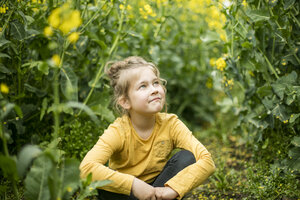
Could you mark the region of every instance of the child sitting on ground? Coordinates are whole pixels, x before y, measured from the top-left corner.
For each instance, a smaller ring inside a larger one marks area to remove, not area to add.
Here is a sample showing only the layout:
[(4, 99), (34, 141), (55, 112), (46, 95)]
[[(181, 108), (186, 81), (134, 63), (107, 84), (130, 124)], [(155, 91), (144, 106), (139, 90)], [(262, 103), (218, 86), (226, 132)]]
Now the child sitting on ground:
[[(153, 63), (145, 61), (142, 57), (131, 56), (122, 61), (107, 64), (106, 71), (111, 80), (111, 85), (114, 91), (114, 101), (117, 108), (122, 111), (122, 116), (118, 118), (106, 129), (92, 149), (87, 153), (80, 166), (81, 176), (85, 177), (92, 172), (92, 180), (112, 180), (111, 184), (105, 186), (98, 190), (100, 200), (132, 200), (137, 199), (146, 200), (160, 200), (181, 199), (186, 193), (206, 180), (215, 171), (215, 166), (210, 154), (202, 144), (193, 136), (191, 132), (176, 115), (161, 112), (165, 104), (166, 87), (163, 84), (164, 80), (160, 78), (160, 74), (158, 69)], [(175, 147), (182, 149), (169, 159), (169, 155)], [(109, 167), (104, 166), (109, 159)]]

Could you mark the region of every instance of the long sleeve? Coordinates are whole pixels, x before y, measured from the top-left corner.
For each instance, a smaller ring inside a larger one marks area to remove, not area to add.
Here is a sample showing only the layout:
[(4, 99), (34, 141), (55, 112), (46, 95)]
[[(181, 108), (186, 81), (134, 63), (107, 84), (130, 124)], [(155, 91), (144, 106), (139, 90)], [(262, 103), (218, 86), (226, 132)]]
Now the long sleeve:
[(174, 124), (171, 130), (170, 129), (170, 134), (172, 134), (173, 142), (175, 147), (185, 149), (191, 151), (194, 155), (196, 159), (196, 163), (192, 164), (181, 171), (175, 176), (166, 183), (165, 185), (170, 187), (176, 191), (179, 195), (178, 199), (181, 199), (185, 193), (189, 191), (204, 182), (215, 170), (215, 166), (210, 154), (204, 146), (194, 137), (189, 129), (185, 126), (183, 122), (176, 118), (177, 119)]
[(80, 165), (81, 177), (86, 177), (90, 173), (92, 173), (92, 177), (93, 181), (96, 180), (112, 180), (112, 183), (101, 188), (109, 191), (128, 195), (130, 194), (134, 176), (116, 171), (109, 168), (104, 165), (112, 155), (116, 152), (120, 151), (122, 148), (124, 138), (121, 137), (118, 131), (117, 127), (111, 126), (102, 134), (98, 141), (94, 146), (86, 155)]

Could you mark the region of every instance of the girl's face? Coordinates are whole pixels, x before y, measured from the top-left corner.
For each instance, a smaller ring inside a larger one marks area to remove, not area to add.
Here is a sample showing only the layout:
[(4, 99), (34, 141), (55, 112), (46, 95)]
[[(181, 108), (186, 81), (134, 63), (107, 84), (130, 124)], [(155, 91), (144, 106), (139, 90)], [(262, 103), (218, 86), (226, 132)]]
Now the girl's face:
[(162, 86), (160, 81), (153, 71), (150, 67), (140, 67), (134, 69), (130, 71), (132, 79), (130, 81), (130, 86), (128, 91), (128, 95), (129, 99), (127, 100), (128, 106), (126, 109), (128, 110), (130, 114), (135, 114), (133, 113), (145, 115), (154, 114), (162, 110), (165, 102), (165, 92)]

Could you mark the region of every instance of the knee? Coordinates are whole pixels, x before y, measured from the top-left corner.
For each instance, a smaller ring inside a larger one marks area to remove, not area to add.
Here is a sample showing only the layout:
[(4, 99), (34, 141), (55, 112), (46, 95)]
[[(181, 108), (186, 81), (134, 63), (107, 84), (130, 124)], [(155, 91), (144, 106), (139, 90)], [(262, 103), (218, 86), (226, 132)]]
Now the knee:
[(178, 160), (181, 167), (182, 168), (184, 168), (190, 165), (195, 163), (196, 161), (195, 156), (190, 151), (186, 150), (180, 150), (182, 151), (178, 152), (178, 158), (179, 158)]

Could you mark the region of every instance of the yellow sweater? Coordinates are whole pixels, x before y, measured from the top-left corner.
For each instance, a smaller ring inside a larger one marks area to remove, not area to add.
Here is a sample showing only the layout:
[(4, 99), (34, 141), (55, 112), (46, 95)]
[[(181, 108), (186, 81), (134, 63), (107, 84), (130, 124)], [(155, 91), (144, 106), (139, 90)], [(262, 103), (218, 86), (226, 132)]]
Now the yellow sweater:
[[(179, 148), (188, 150), (192, 152), (196, 159), (196, 163), (188, 166), (165, 184), (175, 190), (179, 195), (179, 200), (184, 194), (200, 184), (210, 176), (215, 171), (215, 166), (210, 154), (202, 144), (194, 137), (189, 129), (180, 121), (176, 115), (164, 113), (157, 113), (154, 130), (149, 138), (145, 140), (140, 137), (135, 131), (128, 116), (124, 116), (115, 120), (104, 132), (92, 149), (87, 153), (80, 166), (81, 173), (81, 177), (86, 177), (91, 171), (93, 180), (103, 180), (108, 179), (114, 181), (101, 189), (117, 193), (130, 194), (134, 176), (148, 183), (154, 181), (155, 177), (159, 175), (168, 160), (168, 156), (174, 148)], [(105, 163), (109, 160), (109, 167), (105, 167)]]

